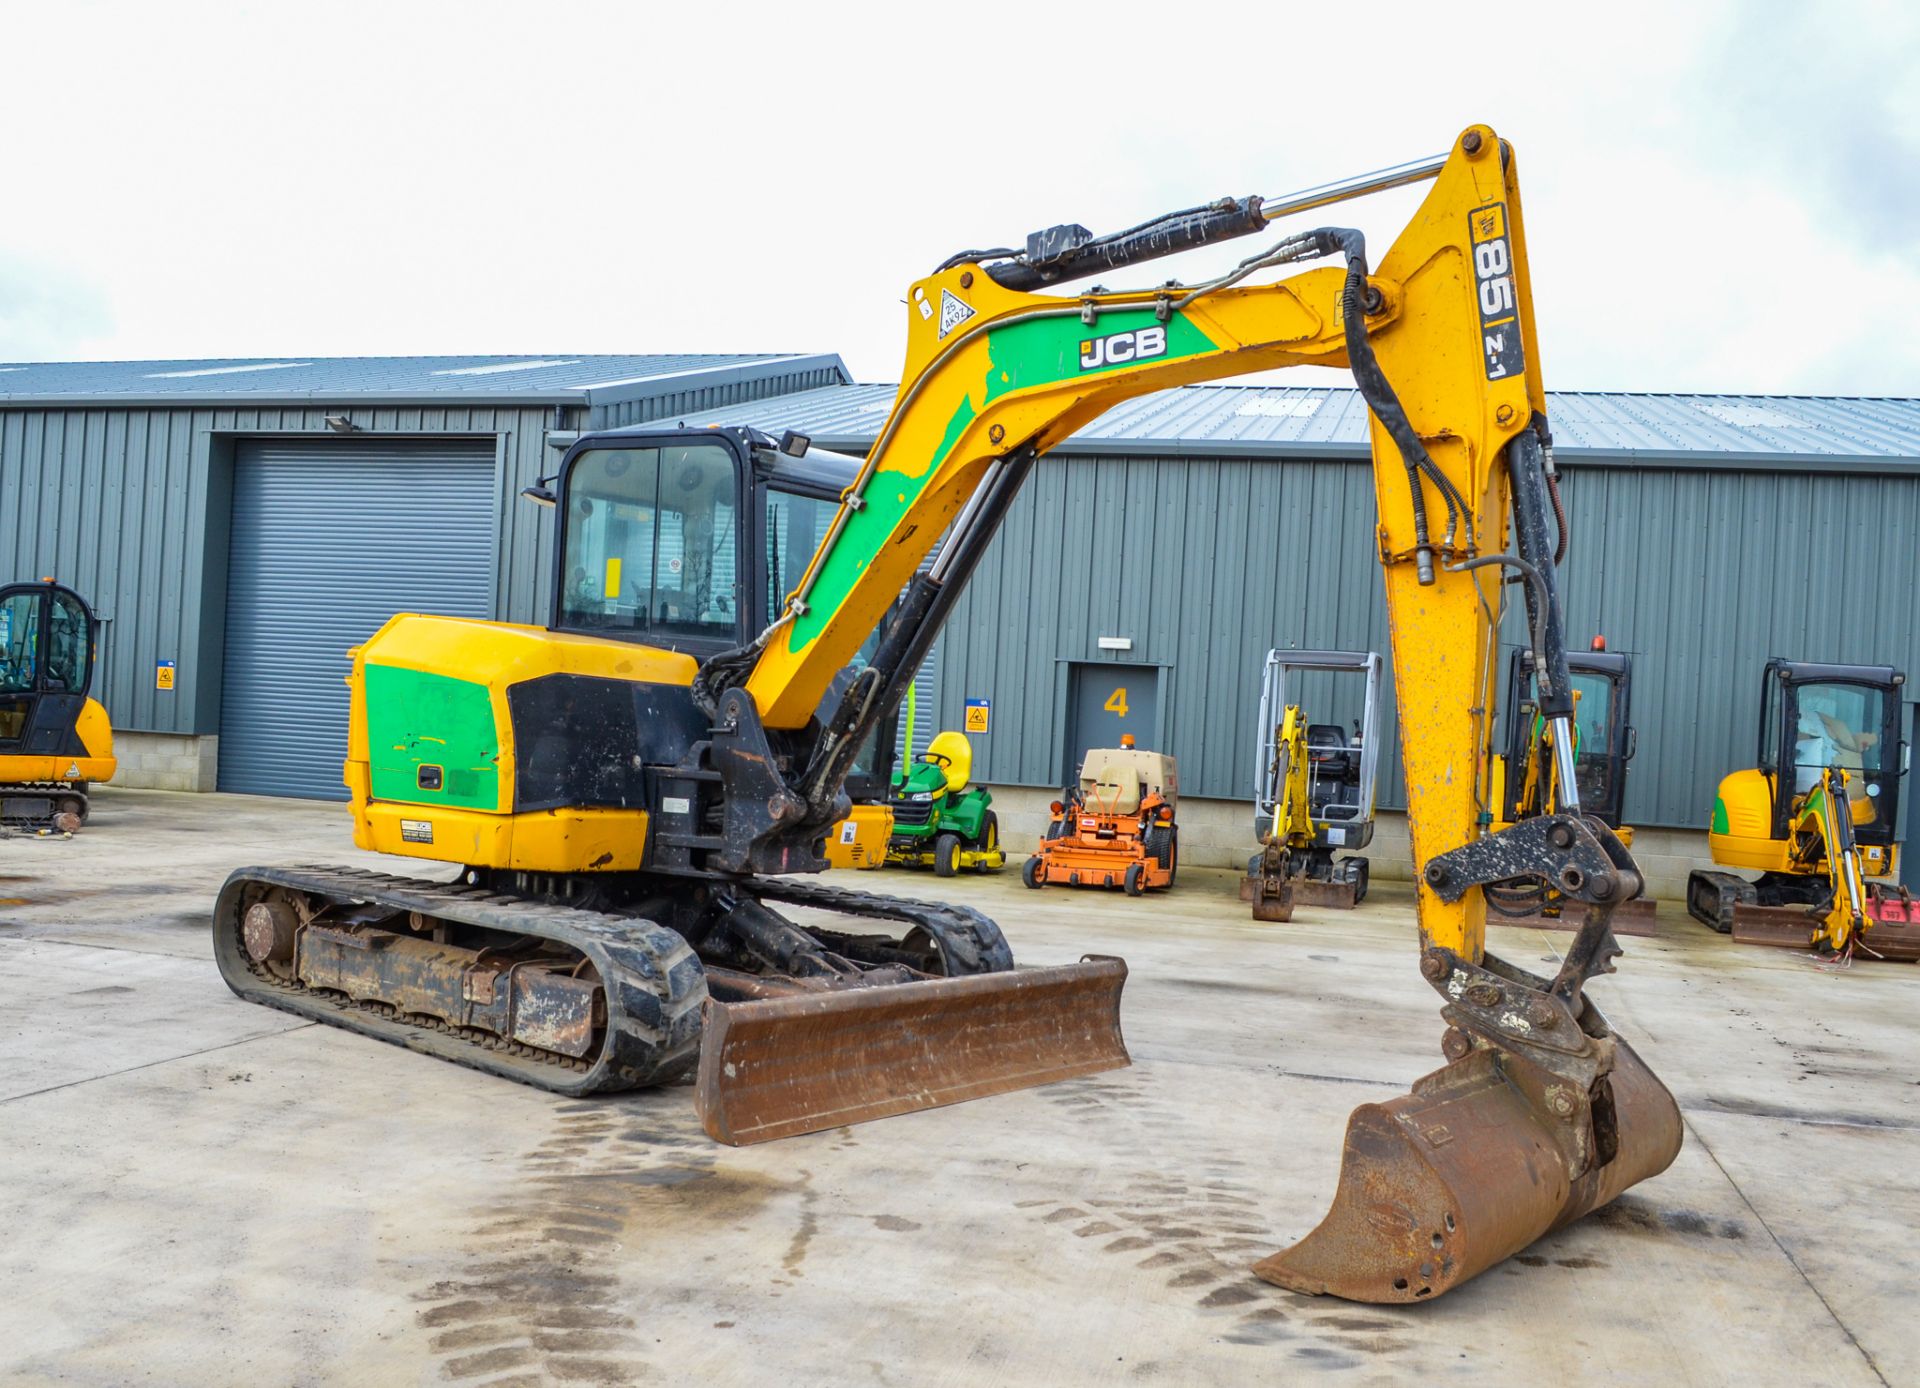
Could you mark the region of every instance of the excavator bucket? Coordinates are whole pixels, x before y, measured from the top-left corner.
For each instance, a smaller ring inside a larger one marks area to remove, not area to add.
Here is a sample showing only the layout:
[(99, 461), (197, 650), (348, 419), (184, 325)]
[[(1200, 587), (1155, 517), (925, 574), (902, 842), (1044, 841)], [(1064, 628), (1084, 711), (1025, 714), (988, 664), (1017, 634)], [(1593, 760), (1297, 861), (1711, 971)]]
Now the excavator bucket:
[(695, 1101), (708, 1135), (727, 1145), (747, 1145), (940, 1106), (1129, 1066), (1118, 1010), (1128, 969), (1120, 958), (1089, 957), (1073, 965), (807, 993), (736, 1003), (709, 1002)]
[[(1679, 1111), (1669, 1092), (1625, 1043), (1611, 1037), (1611, 1071), (1598, 1079), (1588, 1101), (1520, 1058), (1483, 1045), (1416, 1082), (1410, 1095), (1361, 1107), (1350, 1117), (1337, 1192), (1330, 1213), (1304, 1240), (1254, 1266), (1258, 1277), (1294, 1291), (1375, 1303), (1413, 1302), (1435, 1298), (1666, 1168), (1678, 1153), (1682, 1137)], [(1583, 1133), (1604, 1160), (1588, 1164), (1570, 1158)]]

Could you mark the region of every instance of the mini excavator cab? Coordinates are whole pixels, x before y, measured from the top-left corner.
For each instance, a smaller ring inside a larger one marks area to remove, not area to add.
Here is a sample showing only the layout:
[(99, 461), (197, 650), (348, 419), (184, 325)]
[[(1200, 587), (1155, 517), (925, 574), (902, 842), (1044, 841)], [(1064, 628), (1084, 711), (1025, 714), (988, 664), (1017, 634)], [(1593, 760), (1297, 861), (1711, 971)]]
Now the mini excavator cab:
[(98, 623), (88, 604), (73, 590), (51, 580), (0, 587), (0, 822), (73, 831), (88, 817), (88, 785), (111, 778), (116, 768), (109, 723), (101, 706), (88, 697), (94, 669)]
[[(1567, 652), (1567, 665), (1576, 700), (1574, 765), (1581, 809), (1616, 830), (1622, 829), (1627, 768), (1637, 749), (1637, 735), (1630, 721), (1632, 656), (1599, 648)], [(1535, 674), (1529, 652), (1516, 649), (1509, 662), (1506, 768), (1527, 768), (1535, 740), (1548, 736), (1532, 693)], [(1541, 811), (1540, 805), (1530, 803), (1529, 783), (1523, 774), (1506, 779), (1504, 817), (1508, 823)]]
[(1893, 871), (1899, 793), (1905, 748), (1898, 731), (1904, 675), (1890, 667), (1837, 665), (1770, 659), (1764, 671), (1757, 765), (1769, 779), (1771, 791), (1771, 838), (1787, 838), (1797, 799), (1820, 784), (1828, 767), (1846, 770), (1854, 838), (1864, 848), (1884, 849), (1885, 859), (1875, 864), (1880, 871)]

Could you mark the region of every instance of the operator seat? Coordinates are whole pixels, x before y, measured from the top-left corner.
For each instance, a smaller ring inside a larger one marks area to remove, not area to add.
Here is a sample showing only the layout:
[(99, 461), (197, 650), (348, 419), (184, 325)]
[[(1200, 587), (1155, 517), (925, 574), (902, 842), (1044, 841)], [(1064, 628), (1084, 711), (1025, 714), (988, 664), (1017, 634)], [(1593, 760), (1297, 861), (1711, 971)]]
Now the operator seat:
[(940, 732), (931, 741), (921, 759), (935, 765), (941, 764), (936, 758), (945, 759), (944, 770), (948, 795), (957, 795), (964, 791), (970, 781), (971, 763), (971, 745), (964, 733), (954, 730)]

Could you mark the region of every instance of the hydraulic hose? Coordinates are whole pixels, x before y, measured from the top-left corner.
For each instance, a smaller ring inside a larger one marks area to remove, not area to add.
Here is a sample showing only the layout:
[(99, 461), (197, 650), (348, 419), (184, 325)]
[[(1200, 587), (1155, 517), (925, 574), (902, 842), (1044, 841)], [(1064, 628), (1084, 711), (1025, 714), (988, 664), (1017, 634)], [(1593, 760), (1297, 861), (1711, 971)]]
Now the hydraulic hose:
[(1345, 256), (1348, 272), (1341, 303), (1349, 366), (1360, 393), (1399, 449), (1408, 477), (1415, 527), (1417, 580), (1424, 586), (1435, 582), (1435, 568), (1421, 475), (1433, 480), (1447, 507), (1447, 528), (1443, 544), (1452, 549), (1463, 522), (1469, 549), (1474, 543), (1471, 509), (1450, 479), (1433, 463), (1373, 352), (1366, 328), (1368, 270), (1364, 234), (1350, 228), (1322, 228), (1313, 233), (1323, 254)]

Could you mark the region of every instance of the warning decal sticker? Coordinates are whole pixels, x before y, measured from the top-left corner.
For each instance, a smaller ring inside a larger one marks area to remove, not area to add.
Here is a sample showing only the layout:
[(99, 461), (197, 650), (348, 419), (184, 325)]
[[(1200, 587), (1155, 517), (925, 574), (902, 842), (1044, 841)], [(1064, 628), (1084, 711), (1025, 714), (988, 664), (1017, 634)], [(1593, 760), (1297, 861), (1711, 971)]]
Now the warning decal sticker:
[(943, 288), (942, 293), (938, 337), (943, 339), (953, 330), (975, 315), (976, 311), (948, 290)]

